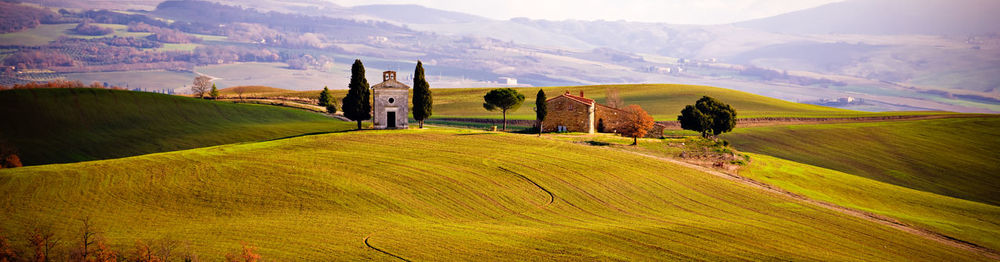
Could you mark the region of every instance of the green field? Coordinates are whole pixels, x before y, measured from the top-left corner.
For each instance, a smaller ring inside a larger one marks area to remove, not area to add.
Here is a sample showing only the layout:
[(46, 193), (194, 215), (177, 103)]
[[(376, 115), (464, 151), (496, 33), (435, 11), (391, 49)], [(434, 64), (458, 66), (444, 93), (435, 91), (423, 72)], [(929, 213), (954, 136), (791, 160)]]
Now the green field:
[[(617, 85), (558, 87), (543, 87), (549, 99), (569, 91), (576, 96), (583, 90), (585, 97), (594, 99), (599, 103), (604, 103), (607, 89), (617, 89), (626, 104), (638, 104), (646, 110), (658, 121), (674, 121), (685, 105), (692, 104), (702, 96), (708, 95), (730, 104), (737, 110), (739, 118), (767, 117), (786, 117), (831, 118), (877, 116), (939, 114), (943, 112), (864, 112), (791, 102), (728, 89), (705, 86), (666, 84), (651, 84), (647, 85)], [(462, 88), (460, 89), (433, 89), (434, 101), (434, 117), (439, 118), (452, 117), (475, 118), (501, 118), (500, 112), (488, 112), (482, 107), (483, 97), (490, 88)], [(508, 119), (534, 119), (533, 105), (538, 88), (516, 88), (527, 98), (519, 110), (508, 112)], [(318, 97), (318, 91), (293, 91), (291, 92), (277, 92), (271, 95), (280, 96)], [(334, 97), (343, 97), (347, 90), (334, 90)]]
[[(890, 184), (859, 176), (760, 154), (749, 154), (749, 164), (738, 171), (739, 175), (769, 184), (809, 198), (899, 219), (911, 225), (943, 234), (993, 249), (1000, 249), (1000, 207), (993, 205), (926, 192)], [(647, 139), (641, 140), (638, 147), (626, 146), (632, 142), (630, 138), (603, 134), (594, 136), (582, 135), (548, 135), (547, 137), (584, 144), (608, 146), (619, 149), (672, 158), (677, 158), (682, 151), (696, 149), (707, 145), (692, 140), (695, 138), (665, 139)], [(964, 156), (940, 156), (940, 160), (932, 161), (936, 163), (948, 163)], [(993, 173), (979, 174), (987, 177)], [(967, 150), (959, 147), (955, 150)]]
[(303, 111), (270, 106), (236, 104), (149, 93), (98, 89), (29, 89), (0, 91), (0, 115), (5, 116), (0, 123), (0, 140), (5, 140), (19, 151), (21, 160), (26, 165), (73, 162), (122, 157), (231, 143), (264, 140), (317, 132), (328, 132), (350, 129), (352, 125), (322, 115)]
[(890, 228), (661, 161), (628, 153), (525, 135), (435, 129), (417, 130), (352, 132), (308, 136), (264, 142), (220, 146), (110, 160), (0, 170), (0, 208), (5, 217), (0, 224), (2, 232), (23, 232), (33, 225), (49, 225), (65, 239), (80, 226), (77, 218), (91, 216), (114, 249), (129, 249), (137, 240), (169, 238), (188, 243), (185, 248), (206, 260), (219, 260), (222, 254), (238, 247), (241, 240), (258, 247), (265, 258), (284, 260), (381, 260), (393, 258), (366, 247), (365, 243), (409, 260), (824, 260), (935, 261), (986, 260), (980, 256)]
[(237, 95), (240, 93), (236, 91), (242, 91), (243, 95), (258, 94), (276, 93), (285, 92), (293, 92), (290, 90), (277, 88), (265, 86), (238, 86), (220, 89), (219, 90), (220, 95)]
[(13, 33), (0, 34), (0, 45), (44, 46), (62, 36), (67, 35), (69, 30), (75, 28), (78, 24), (42, 24), (35, 28)]
[(751, 128), (738, 128), (733, 132), (723, 136), (741, 150), (774, 156), (798, 162), (826, 168), (919, 190), (996, 205), (1000, 203), (1000, 155), (996, 151), (1000, 146), (1000, 118), (994, 117), (891, 122), (782, 126)]
[(763, 155), (751, 154), (753, 161), (740, 174), (811, 198), (895, 218), (911, 224), (994, 249), (1000, 249), (1000, 207), (901, 187), (853, 175)]

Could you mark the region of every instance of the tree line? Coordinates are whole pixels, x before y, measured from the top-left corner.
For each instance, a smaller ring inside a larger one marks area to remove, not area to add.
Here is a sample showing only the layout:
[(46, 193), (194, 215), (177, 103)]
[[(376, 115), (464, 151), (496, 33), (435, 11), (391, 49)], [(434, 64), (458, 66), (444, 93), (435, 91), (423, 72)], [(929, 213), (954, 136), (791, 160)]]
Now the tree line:
[(59, 15), (46, 9), (33, 7), (5, 1), (0, 1), (0, 34), (7, 33), (16, 32), (34, 28), (43, 23), (53, 22)]
[[(97, 223), (88, 216), (79, 220), (79, 228), (69, 235), (57, 234), (51, 226), (35, 226), (22, 233), (19, 238), (0, 230), (0, 262), (6, 262), (31, 261), (36, 262), (59, 261), (86, 262), (112, 262), (125, 261), (148, 262), (181, 261), (201, 261), (198, 256), (190, 250), (190, 244), (168, 238), (137, 240), (131, 249), (119, 250), (114, 249), (109, 240), (103, 236)], [(225, 257), (227, 262), (255, 262), (261, 260), (261, 255), (257, 252), (257, 248), (246, 243), (242, 243), (240, 248), (226, 253)], [(23, 240), (24, 246), (16, 246), (13, 242), (17, 240)], [(71, 236), (66, 239), (62, 236)]]

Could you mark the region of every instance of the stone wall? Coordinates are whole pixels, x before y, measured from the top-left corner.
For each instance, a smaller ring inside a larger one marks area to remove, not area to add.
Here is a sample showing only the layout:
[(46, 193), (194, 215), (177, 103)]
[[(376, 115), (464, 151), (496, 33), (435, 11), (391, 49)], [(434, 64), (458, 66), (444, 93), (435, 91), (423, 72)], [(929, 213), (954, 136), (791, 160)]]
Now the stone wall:
[(590, 118), (593, 111), (593, 106), (574, 100), (564, 96), (560, 96), (552, 99), (547, 102), (547, 108), (548, 112), (543, 123), (543, 132), (556, 132), (558, 126), (565, 126), (571, 132), (590, 132), (592, 123)]
[[(602, 105), (597, 105), (595, 111), (595, 124), (598, 128), (595, 132), (610, 133), (617, 133), (616, 131), (617, 127), (624, 123), (626, 119), (625, 117), (627, 112), (617, 109)], [(603, 126), (603, 130), (599, 130), (601, 126)]]

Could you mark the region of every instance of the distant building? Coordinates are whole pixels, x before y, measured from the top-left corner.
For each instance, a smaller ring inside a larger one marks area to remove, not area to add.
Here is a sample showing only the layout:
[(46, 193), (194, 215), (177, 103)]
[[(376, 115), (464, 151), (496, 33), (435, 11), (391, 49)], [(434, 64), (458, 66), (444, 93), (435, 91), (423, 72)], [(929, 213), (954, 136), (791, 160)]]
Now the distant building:
[(511, 86), (517, 86), (518, 84), (518, 80), (515, 78), (511, 78), (507, 77), (506, 80), (506, 85)]
[[(585, 98), (582, 90), (579, 96), (572, 95), (567, 91), (565, 94), (546, 100), (546, 105), (548, 112), (546, 117), (542, 124), (542, 132), (579, 132), (592, 134), (596, 132), (607, 133), (617, 133), (617, 127), (625, 123), (627, 112), (623, 110), (596, 103), (594, 100)], [(662, 137), (664, 126), (657, 123), (648, 133), (646, 137), (652, 137), (657, 138)]]
[(371, 87), (374, 99), (373, 108), (373, 120), (375, 129), (404, 129), (408, 128), (409, 91), (410, 87), (396, 80), (396, 71), (385, 71), (383, 74), (383, 82), (375, 85)]

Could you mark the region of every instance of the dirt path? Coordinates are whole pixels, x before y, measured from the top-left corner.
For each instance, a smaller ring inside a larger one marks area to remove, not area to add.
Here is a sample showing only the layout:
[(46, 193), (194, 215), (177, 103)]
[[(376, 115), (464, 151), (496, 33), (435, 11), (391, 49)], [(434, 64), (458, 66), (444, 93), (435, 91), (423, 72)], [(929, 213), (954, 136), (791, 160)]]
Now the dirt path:
[(793, 193), (771, 185), (738, 175), (725, 173), (708, 168), (674, 159), (621, 149), (608, 149), (611, 150), (617, 150), (672, 163), (697, 170), (773, 193), (786, 196), (810, 204), (884, 225), (950, 246), (968, 250), (995, 260), (1000, 260), (1000, 252), (972, 243), (929, 230), (915, 227), (889, 217), (881, 215), (845, 207), (831, 203), (817, 200)]

